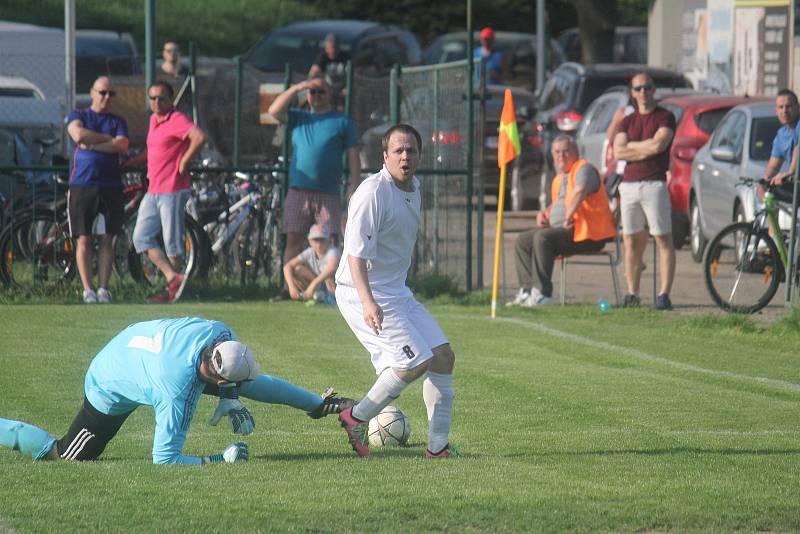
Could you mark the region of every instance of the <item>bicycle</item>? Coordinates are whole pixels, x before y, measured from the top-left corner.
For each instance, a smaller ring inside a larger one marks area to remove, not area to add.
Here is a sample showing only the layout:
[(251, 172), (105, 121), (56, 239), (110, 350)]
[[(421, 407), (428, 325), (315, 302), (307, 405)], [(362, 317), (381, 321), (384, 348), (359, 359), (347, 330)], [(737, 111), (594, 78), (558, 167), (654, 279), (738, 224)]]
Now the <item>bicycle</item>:
[(268, 280), (280, 273), (281, 265), (281, 235), (279, 227), (280, 216), (281, 184), (274, 172), (252, 174), (236, 172), (234, 182), (225, 184), (224, 193), (227, 207), (203, 227), (210, 240), (210, 254), (218, 268), (222, 270), (226, 275), (238, 278), (242, 286), (255, 285), (261, 271)]
[[(757, 182), (766, 188), (762, 209), (758, 210), (752, 222), (735, 222), (722, 229), (712, 240), (708, 246), (704, 264), (704, 275), (707, 288), (714, 303), (726, 311), (738, 313), (755, 313), (767, 305), (775, 295), (781, 282), (785, 280), (788, 267), (787, 234), (779, 228), (778, 215), (781, 210), (791, 212), (776, 199), (774, 192), (776, 188), (766, 181), (749, 178), (741, 178), (736, 186), (752, 186)], [(773, 237), (780, 236), (780, 240)]]

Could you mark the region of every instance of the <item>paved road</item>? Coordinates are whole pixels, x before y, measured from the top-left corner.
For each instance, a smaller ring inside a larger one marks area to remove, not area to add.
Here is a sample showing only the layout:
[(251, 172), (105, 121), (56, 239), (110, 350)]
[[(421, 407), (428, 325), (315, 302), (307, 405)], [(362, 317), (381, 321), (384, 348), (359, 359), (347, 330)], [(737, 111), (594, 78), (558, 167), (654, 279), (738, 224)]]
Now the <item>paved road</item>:
[[(686, 245), (682, 250), (677, 251), (677, 260), (675, 281), (671, 297), (676, 313), (724, 313), (712, 303), (706, 288), (700, 264), (694, 262)], [(593, 303), (602, 297), (614, 304), (614, 295), (610, 269), (607, 263), (603, 265), (568, 265), (567, 274), (566, 303)], [(535, 226), (535, 211), (508, 213), (504, 222), (503, 259), (500, 282), (501, 294), (505, 294), (504, 300), (510, 299), (517, 291), (518, 285), (514, 263), (514, 246), (517, 233)], [(484, 225), (484, 287), (491, 289), (496, 219), (496, 212), (487, 212)], [(640, 295), (644, 306), (653, 304), (653, 254), (651, 241), (645, 253), (646, 269), (642, 276)], [(752, 318), (769, 322), (787, 312), (783, 304), (784, 286), (781, 286), (772, 303)], [(554, 300), (559, 301), (560, 270), (557, 262), (554, 272)], [(627, 292), (621, 263), (618, 269), (622, 295)]]

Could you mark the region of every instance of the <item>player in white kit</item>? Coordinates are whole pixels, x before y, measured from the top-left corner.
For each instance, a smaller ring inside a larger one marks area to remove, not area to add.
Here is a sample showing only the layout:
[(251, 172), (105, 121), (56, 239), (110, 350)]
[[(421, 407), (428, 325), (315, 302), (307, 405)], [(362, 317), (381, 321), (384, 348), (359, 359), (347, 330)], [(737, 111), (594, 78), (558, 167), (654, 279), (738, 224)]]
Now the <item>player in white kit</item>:
[(405, 284), (421, 217), (420, 183), (414, 173), (420, 160), (421, 137), (413, 127), (401, 124), (390, 128), (383, 138), (384, 168), (361, 183), (350, 200), (342, 257), (336, 275), (336, 300), (342, 315), (358, 339), (369, 352), (378, 377), (371, 389), (357, 405), (340, 413), (339, 420), (347, 432), (350, 443), (359, 456), (368, 456), (368, 421), (399, 396), (405, 387), (416, 379), (424, 376), (423, 395), (429, 422), (426, 458), (446, 458), (456, 455), (456, 448), (450, 446), (448, 437), (452, 419), (454, 354), (446, 337), (434, 319)]

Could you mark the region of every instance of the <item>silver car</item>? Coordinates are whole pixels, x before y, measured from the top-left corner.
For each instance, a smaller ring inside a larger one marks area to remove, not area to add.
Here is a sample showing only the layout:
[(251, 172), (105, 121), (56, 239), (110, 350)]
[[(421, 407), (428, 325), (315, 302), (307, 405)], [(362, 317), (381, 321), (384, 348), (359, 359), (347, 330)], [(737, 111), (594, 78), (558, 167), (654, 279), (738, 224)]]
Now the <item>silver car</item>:
[(781, 125), (775, 115), (774, 102), (766, 102), (741, 104), (730, 110), (717, 126), (708, 142), (696, 154), (692, 165), (691, 184), (689, 195), (690, 241), (692, 255), (696, 262), (700, 262), (707, 242), (728, 224), (740, 220), (752, 220), (756, 209), (756, 196), (754, 187), (737, 186), (740, 177), (758, 178), (762, 176), (771, 152), (773, 138)]

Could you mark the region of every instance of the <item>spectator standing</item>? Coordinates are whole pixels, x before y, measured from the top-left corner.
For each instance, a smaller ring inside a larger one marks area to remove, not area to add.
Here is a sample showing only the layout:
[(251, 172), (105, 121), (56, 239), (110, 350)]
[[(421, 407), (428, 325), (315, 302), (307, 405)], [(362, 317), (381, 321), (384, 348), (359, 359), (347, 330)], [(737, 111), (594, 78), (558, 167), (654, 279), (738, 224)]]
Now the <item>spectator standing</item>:
[(317, 224), (311, 227), (308, 236), (309, 247), (284, 265), (283, 270), (290, 295), (292, 300), (303, 300), (318, 299), (315, 295), (319, 289), (323, 292), (322, 301), (329, 301), (335, 293), (334, 275), (337, 269), (341, 253), (338, 247), (331, 243), (329, 229), (324, 225)]
[[(474, 49), (474, 58), (476, 62), (485, 60), (486, 82), (488, 85), (495, 84), (501, 84), (503, 80), (503, 53), (494, 49), (494, 41), (495, 37), (494, 30), (490, 27), (484, 27), (480, 32), (481, 47)], [(475, 85), (479, 84), (480, 80), (476, 77)], [(475, 71), (477, 76), (479, 71)]]
[(551, 205), (537, 214), (537, 228), (521, 233), (517, 238), (515, 250), (516, 267), (520, 288), (515, 300), (508, 304), (529, 307), (552, 303), (552, 272), (556, 256), (600, 251), (607, 240), (616, 236), (616, 224), (609, 206), (608, 197), (597, 170), (588, 162), (579, 159), (577, 146), (572, 136), (560, 135), (552, 142), (551, 153), (557, 173), (551, 185)]
[(649, 227), (649, 232), (654, 236), (659, 253), (661, 274), (660, 289), (654, 306), (659, 310), (669, 310), (673, 308), (669, 296), (675, 273), (675, 254), (671, 233), (671, 203), (666, 181), (669, 164), (669, 153), (675, 129), (675, 117), (671, 112), (657, 105), (654, 97), (655, 85), (651, 77), (645, 73), (638, 73), (631, 79), (631, 96), (636, 102), (636, 111), (623, 118), (614, 140), (614, 153), (616, 158), (627, 161), (622, 182), (619, 187), (621, 216), (625, 249), (625, 272), (628, 291), (623, 301), (623, 306), (634, 307), (640, 304), (639, 291), (643, 256), (647, 243), (648, 234), (645, 224)]
[(185, 66), (181, 64), (181, 50), (178, 44), (173, 41), (166, 41), (164, 45), (162, 52), (163, 61), (160, 67), (160, 74), (166, 77), (174, 79), (181, 79), (187, 75), (189, 71)]
[[(89, 108), (71, 112), (67, 119), (67, 131), (76, 145), (69, 182), (68, 205), (69, 226), (72, 236), (77, 238), (76, 259), (83, 288), (83, 302), (88, 303), (108, 303), (112, 299), (108, 286), (113, 261), (112, 236), (121, 233), (124, 216), (123, 186), (120, 171), (119, 155), (128, 149), (129, 144), (127, 122), (122, 118), (109, 112), (115, 92), (109, 77), (100, 77), (95, 80), (90, 92), (92, 102)], [(92, 281), (92, 233), (98, 234), (98, 289), (96, 293)]]
[(337, 38), (334, 33), (329, 33), (325, 38), (324, 43), (324, 47), (310, 68), (308, 75), (310, 79), (317, 77), (325, 77), (329, 84), (337, 85), (341, 90), (345, 76), (346, 65), (350, 58), (348, 53), (340, 49)]
[[(289, 174), (289, 190), (285, 200), (283, 226), (287, 236), (284, 257), (284, 264), (299, 254), (303, 249), (308, 231), (313, 224), (327, 225), (332, 234), (338, 235), (341, 224), (341, 179), (343, 171), (342, 156), (346, 151), (349, 170), (349, 180), (347, 186), (347, 198), (351, 195), (360, 182), (360, 162), (356, 129), (351, 119), (333, 109), (329, 84), (324, 79), (315, 78), (293, 85), (278, 96), (269, 107), (269, 113), (278, 121), (287, 125), (291, 135), (292, 157)], [(307, 90), (306, 97), (310, 111), (289, 107), (302, 90)]]
[[(171, 303), (179, 300), (187, 280), (183, 272), (185, 207), (190, 195), (189, 161), (200, 151), (208, 136), (184, 114), (174, 109), (172, 103), (173, 89), (166, 81), (157, 81), (147, 88), (151, 114), (145, 152), (128, 163), (132, 165), (146, 156), (149, 181), (148, 189), (140, 205), (133, 237), (133, 242), (137, 253), (146, 252), (150, 260), (165, 276), (167, 284), (164, 290), (150, 299), (150, 303)], [(164, 249), (159, 245), (159, 235), (163, 238)]]
[(341, 412), (339, 418), (353, 448), (360, 457), (369, 456), (368, 422), (400, 394), (413, 381), (424, 376), (422, 390), (429, 421), (426, 458), (446, 458), (457, 454), (448, 439), (452, 419), (454, 354), (444, 333), (422, 304), (417, 301), (405, 283), (421, 218), (420, 181), (414, 174), (420, 160), (421, 137), (413, 127), (402, 124), (391, 127), (384, 136), (382, 142), (385, 165), (381, 171), (371, 176), (362, 183), (351, 199), (345, 236), (343, 257), (336, 274), (336, 300), (341, 313), (355, 335), (370, 354), (378, 378), (360, 403)]
[(81, 407), (64, 437), (57, 439), (41, 428), (19, 421), (0, 418), (0, 445), (11, 448), (34, 460), (58, 460), (89, 461), (99, 457), (130, 415), (140, 406), (152, 406), (155, 413), (155, 430), (151, 455), (155, 464), (202, 464), (244, 461), (248, 459), (247, 443), (239, 442), (228, 446), (223, 453), (200, 457), (183, 455), (182, 450), (201, 393), (219, 397), (218, 405), (209, 423), (214, 427), (223, 416), (229, 416), (233, 433), (245, 436), (254, 430), (255, 422), (249, 411), (239, 400), (239, 395), (261, 402), (286, 405), (302, 410), (314, 419), (337, 413), (354, 403), (351, 399), (337, 398), (330, 388), (321, 396), (278, 378), (262, 373), (249, 348), (238, 340), (226, 323), (193, 317), (185, 317), (134, 323), (115, 336), (93, 359), (84, 378), (84, 399)]

